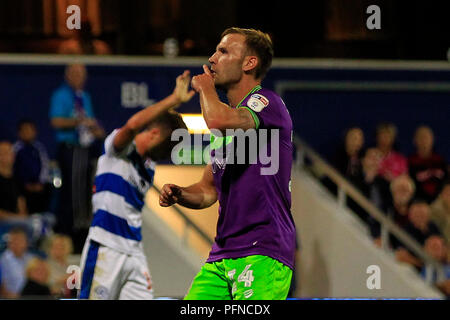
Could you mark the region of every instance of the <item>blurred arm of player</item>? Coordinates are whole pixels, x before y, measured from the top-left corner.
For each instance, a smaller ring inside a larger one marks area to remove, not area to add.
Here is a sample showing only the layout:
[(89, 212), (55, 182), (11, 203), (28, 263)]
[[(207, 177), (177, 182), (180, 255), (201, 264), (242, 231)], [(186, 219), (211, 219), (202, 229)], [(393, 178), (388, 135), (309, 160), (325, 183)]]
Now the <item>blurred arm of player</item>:
[(205, 168), (202, 178), (199, 182), (187, 187), (182, 187), (172, 184), (165, 184), (161, 191), (159, 203), (163, 207), (169, 207), (176, 203), (188, 208), (195, 209), (202, 209), (212, 206), (217, 200), (217, 192), (214, 183), (212, 169), (212, 167), (209, 163)]
[(224, 134), (226, 129), (241, 129), (246, 130), (251, 128), (255, 128), (255, 122), (249, 111), (245, 108), (230, 108), (230, 106), (220, 101), (219, 97), (215, 88), (213, 77), (209, 68), (205, 65), (203, 65), (204, 73), (193, 77), (191, 87), (200, 94), (200, 102), (204, 119), (207, 125), (210, 130), (214, 129), (219, 130)]
[(122, 151), (125, 147), (131, 143), (137, 134), (159, 116), (170, 109), (178, 107), (179, 105), (188, 101), (194, 96), (195, 92), (194, 90), (188, 90), (190, 79), (190, 72), (186, 69), (184, 73), (176, 78), (176, 86), (172, 94), (171, 94), (162, 100), (140, 111), (132, 116), (123, 127), (120, 128), (113, 142), (115, 150), (118, 152)]

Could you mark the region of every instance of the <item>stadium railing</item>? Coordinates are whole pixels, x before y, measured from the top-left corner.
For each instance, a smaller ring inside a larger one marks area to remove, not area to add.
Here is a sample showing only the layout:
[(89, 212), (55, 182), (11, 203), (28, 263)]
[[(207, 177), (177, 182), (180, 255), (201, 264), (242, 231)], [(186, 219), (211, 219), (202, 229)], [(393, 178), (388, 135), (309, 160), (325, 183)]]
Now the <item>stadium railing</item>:
[[(426, 265), (425, 281), (431, 285), (433, 279), (433, 275), (436, 271), (439, 278), (443, 277), (444, 269), (441, 263), (428, 255), (423, 249), (420, 244), (401, 228), (389, 217), (379, 209), (353, 185), (325, 160), (298, 136), (294, 136), (294, 142), (297, 154), (294, 164), (294, 170), (299, 170), (313, 168), (324, 176), (330, 179), (337, 187), (337, 202), (340, 207), (347, 207), (347, 198), (351, 198), (355, 202), (380, 224), (381, 228), (381, 248), (386, 251), (390, 251), (389, 244), (389, 235), (391, 234), (401, 241), (403, 245), (423, 261)], [(189, 232), (193, 231), (201, 237), (207, 244), (212, 245), (213, 241), (178, 205), (172, 206), (175, 211), (184, 221), (184, 225), (182, 238), (187, 242)], [(157, 186), (152, 186), (159, 195), (161, 190)], [(311, 163), (308, 167), (306, 164), (306, 159)]]
[[(297, 152), (297, 156), (294, 165), (294, 170), (313, 168), (331, 180), (337, 187), (337, 203), (341, 208), (347, 206), (347, 196), (354, 201), (381, 225), (381, 248), (386, 251), (389, 251), (389, 233), (398, 238), (402, 243), (427, 265), (425, 279), (427, 284), (432, 285), (434, 271), (436, 271), (439, 278), (443, 277), (444, 269), (441, 263), (428, 255), (422, 248), (418, 242), (402, 229), (389, 217), (380, 210), (354, 186), (344, 177), (300, 138), (295, 135), (294, 142)], [(311, 166), (306, 166), (306, 160), (310, 160)]]

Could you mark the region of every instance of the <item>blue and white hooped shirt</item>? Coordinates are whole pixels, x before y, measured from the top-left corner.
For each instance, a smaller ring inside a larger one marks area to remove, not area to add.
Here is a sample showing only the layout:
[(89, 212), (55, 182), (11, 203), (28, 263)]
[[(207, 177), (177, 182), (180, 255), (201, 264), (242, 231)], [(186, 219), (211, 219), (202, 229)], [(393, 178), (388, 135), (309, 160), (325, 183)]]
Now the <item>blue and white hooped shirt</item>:
[(89, 238), (103, 245), (127, 254), (138, 255), (143, 255), (141, 230), (142, 222), (142, 209), (145, 204), (145, 196), (153, 182), (156, 163), (150, 160), (144, 160), (137, 152), (134, 142), (125, 148), (122, 152), (118, 153), (114, 150), (113, 143), (114, 138), (118, 132), (116, 128), (106, 139), (104, 145), (104, 154), (98, 160), (92, 203), (93, 209), (93, 218), (89, 232)]

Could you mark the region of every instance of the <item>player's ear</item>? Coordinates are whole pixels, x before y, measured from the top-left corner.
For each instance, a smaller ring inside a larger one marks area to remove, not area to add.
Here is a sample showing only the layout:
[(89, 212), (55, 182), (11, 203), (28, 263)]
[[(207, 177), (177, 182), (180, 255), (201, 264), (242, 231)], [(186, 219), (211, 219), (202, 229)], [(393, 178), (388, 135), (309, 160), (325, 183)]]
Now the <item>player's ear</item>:
[(245, 72), (249, 72), (256, 68), (256, 67), (258, 64), (258, 60), (257, 56), (247, 56), (244, 58), (243, 65), (243, 71)]

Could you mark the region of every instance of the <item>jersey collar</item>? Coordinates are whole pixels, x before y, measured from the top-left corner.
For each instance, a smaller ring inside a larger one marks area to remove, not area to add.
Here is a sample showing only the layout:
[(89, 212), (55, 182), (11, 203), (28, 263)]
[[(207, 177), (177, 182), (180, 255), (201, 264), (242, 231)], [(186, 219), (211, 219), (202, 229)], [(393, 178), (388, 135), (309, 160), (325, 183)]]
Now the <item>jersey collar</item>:
[(255, 92), (256, 92), (262, 89), (261, 85), (259, 84), (255, 86), (251, 91), (247, 93), (241, 101), (240, 101), (236, 107), (237, 108), (242, 107), (242, 103), (247, 97)]

